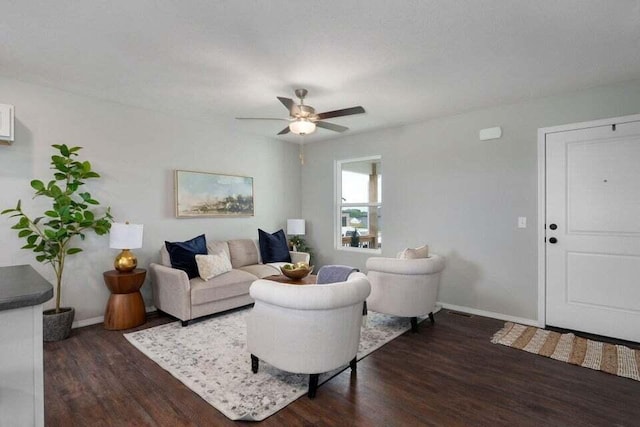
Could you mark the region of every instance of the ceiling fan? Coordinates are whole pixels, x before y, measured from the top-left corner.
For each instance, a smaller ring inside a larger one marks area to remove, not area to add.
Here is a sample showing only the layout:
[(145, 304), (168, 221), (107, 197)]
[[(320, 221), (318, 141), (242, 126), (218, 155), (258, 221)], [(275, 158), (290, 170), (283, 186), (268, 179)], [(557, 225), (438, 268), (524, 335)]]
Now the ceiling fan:
[(323, 121), (325, 119), (365, 113), (364, 107), (360, 106), (353, 107), (321, 113), (316, 113), (313, 107), (304, 104), (304, 99), (308, 92), (305, 88), (295, 89), (295, 94), (300, 100), (298, 105), (291, 98), (276, 97), (289, 111), (289, 118), (253, 118), (237, 117), (238, 120), (275, 120), (290, 121), (289, 125), (277, 134), (282, 135), (291, 132), (300, 135), (304, 135), (312, 133), (319, 127), (337, 132), (343, 132), (349, 129), (347, 127)]

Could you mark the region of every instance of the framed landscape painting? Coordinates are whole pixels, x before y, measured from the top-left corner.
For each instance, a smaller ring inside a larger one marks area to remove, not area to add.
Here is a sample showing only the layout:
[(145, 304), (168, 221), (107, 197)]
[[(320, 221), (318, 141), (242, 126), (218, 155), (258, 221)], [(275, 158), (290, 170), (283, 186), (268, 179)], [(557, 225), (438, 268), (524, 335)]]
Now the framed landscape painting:
[(179, 218), (208, 217), (231, 217), (254, 216), (254, 208), (253, 177), (248, 177), (179, 170), (175, 170), (175, 193), (176, 215)]

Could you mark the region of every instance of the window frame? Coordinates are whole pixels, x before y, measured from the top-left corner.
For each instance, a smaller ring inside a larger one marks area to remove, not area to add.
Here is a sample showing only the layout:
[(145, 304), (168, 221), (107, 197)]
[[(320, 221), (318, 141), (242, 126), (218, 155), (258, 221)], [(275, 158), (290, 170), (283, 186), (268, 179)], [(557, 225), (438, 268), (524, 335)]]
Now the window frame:
[(353, 163), (363, 161), (369, 161), (374, 160), (378, 161), (382, 167), (382, 155), (373, 155), (369, 156), (339, 160), (336, 160), (334, 164), (334, 175), (335, 179), (334, 194), (334, 248), (341, 251), (362, 253), (371, 254), (382, 254), (382, 248), (369, 249), (371, 248), (358, 248), (342, 245), (342, 208), (375, 207), (382, 209), (383, 205), (383, 195), (381, 191), (379, 202), (368, 202), (344, 203), (342, 200), (342, 165), (348, 163)]

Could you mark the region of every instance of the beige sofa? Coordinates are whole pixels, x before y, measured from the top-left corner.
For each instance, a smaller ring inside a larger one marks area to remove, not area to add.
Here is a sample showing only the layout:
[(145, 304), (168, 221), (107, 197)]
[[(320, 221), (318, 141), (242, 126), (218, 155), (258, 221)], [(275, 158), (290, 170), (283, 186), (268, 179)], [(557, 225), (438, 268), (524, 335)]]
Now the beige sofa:
[[(198, 277), (190, 279), (184, 271), (172, 268), (168, 252), (164, 246), (160, 249), (161, 264), (151, 263), (149, 267), (154, 304), (158, 310), (165, 312), (181, 320), (183, 326), (187, 326), (190, 320), (203, 316), (254, 303), (248, 292), (252, 281), (280, 273), (279, 267), (285, 263), (262, 264), (256, 240), (239, 239), (226, 241), (214, 241), (207, 244), (208, 253), (218, 253), (222, 250), (229, 256), (233, 270), (205, 281)], [(309, 254), (300, 252), (291, 252), (292, 262), (309, 262)]]

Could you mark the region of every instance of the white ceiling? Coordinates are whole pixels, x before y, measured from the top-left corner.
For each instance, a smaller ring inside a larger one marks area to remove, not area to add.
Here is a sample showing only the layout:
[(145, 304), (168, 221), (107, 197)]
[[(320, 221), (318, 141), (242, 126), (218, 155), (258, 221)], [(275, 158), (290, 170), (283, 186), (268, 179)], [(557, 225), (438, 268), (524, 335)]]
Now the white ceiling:
[[(329, 120), (350, 127), (352, 133), (414, 122), (458, 112), (601, 85), (640, 78), (640, 0), (478, 0), (470, 1), (434, 0), (300, 1), (270, 0), (186, 0), (4, 1), (0, 8), (0, 72), (2, 76), (138, 106), (216, 122), (247, 135), (275, 136), (287, 123), (235, 121), (235, 116), (286, 117), (287, 113), (275, 96), (294, 97), (293, 88), (309, 88), (307, 103), (320, 112), (358, 105), (364, 106), (368, 114)], [(320, 128), (307, 143), (340, 135)], [(298, 143), (299, 136), (278, 137)]]

